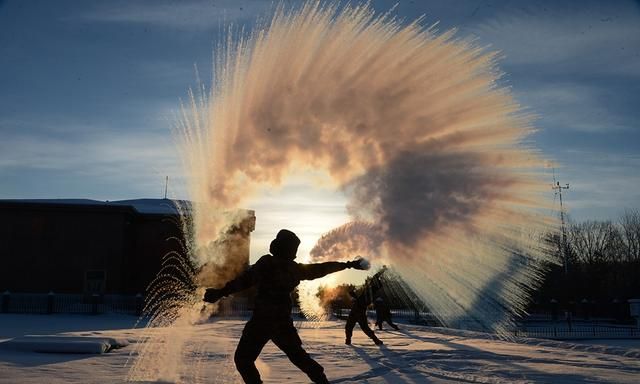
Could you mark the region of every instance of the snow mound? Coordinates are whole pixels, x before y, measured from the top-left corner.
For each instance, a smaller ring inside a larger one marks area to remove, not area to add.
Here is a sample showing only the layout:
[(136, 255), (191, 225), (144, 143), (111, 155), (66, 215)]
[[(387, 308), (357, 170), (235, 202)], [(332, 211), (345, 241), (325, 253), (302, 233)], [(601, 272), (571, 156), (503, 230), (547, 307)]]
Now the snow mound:
[(0, 343), (0, 348), (7, 349), (30, 352), (53, 353), (101, 354), (111, 350), (124, 347), (128, 345), (128, 341), (122, 339), (118, 339), (105, 337), (62, 336), (61, 336), (25, 336), (16, 338)]

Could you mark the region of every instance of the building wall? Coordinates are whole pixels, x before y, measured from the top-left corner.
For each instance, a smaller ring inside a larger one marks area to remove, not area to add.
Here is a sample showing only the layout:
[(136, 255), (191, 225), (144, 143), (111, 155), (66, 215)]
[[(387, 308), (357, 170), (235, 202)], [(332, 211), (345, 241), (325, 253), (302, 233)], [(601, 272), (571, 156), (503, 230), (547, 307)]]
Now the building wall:
[(72, 207), (23, 205), (22, 206), (0, 207), (0, 289), (25, 292), (84, 292), (87, 287), (86, 275), (88, 271), (104, 271), (108, 278), (109, 271), (118, 275), (117, 270), (122, 267), (125, 253), (125, 230), (131, 220), (133, 211), (119, 209), (107, 210)]
[[(131, 206), (110, 204), (61, 204), (0, 201), (0, 292), (7, 290), (11, 292), (102, 293), (108, 294), (119, 293), (130, 294), (143, 293), (160, 270), (163, 256), (177, 251), (185, 257), (183, 247), (184, 242), (179, 215), (175, 214), (140, 213)], [(250, 233), (253, 229), (254, 215), (247, 225), (234, 229), (236, 239), (233, 249), (234, 257), (245, 259), (244, 265), (248, 265)]]
[(184, 237), (180, 230), (179, 216), (153, 215), (141, 215), (136, 218), (130, 252), (126, 268), (122, 274), (121, 291), (131, 293), (145, 292), (148, 285), (156, 276), (161, 267), (162, 258), (172, 252), (177, 252), (182, 257), (186, 257), (180, 243), (176, 238), (184, 243)]

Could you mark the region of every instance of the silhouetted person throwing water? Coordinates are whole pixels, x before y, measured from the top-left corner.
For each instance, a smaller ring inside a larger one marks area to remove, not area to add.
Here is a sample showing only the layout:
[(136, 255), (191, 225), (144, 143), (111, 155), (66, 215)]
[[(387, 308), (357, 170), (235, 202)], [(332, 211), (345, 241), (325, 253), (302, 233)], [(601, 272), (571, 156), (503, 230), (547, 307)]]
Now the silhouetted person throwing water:
[(390, 309), (387, 305), (382, 297), (379, 297), (374, 300), (374, 306), (376, 313), (376, 321), (375, 325), (380, 330), (382, 330), (382, 323), (386, 321), (388, 324), (396, 330), (400, 328), (395, 324), (394, 324), (391, 318), (391, 313)]
[(352, 306), (345, 327), (345, 344), (351, 345), (351, 337), (356, 323), (360, 325), (360, 327), (365, 334), (374, 341), (375, 345), (381, 345), (384, 343), (379, 339), (377, 338), (374, 332), (369, 326), (366, 313), (366, 309), (372, 302), (373, 298), (378, 290), (382, 287), (379, 278), (386, 269), (383, 269), (374, 275), (369, 282), (365, 284), (360, 293), (356, 293), (352, 289), (349, 293), (352, 299)]
[(348, 262), (329, 262), (313, 264), (301, 264), (294, 262), (300, 240), (293, 232), (282, 229), (270, 245), (270, 255), (263, 256), (253, 265), (237, 278), (229, 282), (221, 289), (208, 288), (203, 300), (213, 303), (225, 296), (254, 286), (258, 288), (252, 317), (246, 324), (234, 356), (236, 366), (244, 381), (249, 384), (262, 383), (255, 361), (266, 343), (270, 340), (285, 353), (292, 363), (308, 375), (314, 383), (329, 383), (324, 373), (323, 367), (310, 357), (302, 347), (302, 343), (293, 324), (291, 316), (292, 303), (290, 295), (301, 280), (311, 280), (348, 268), (367, 269), (369, 264), (360, 259)]

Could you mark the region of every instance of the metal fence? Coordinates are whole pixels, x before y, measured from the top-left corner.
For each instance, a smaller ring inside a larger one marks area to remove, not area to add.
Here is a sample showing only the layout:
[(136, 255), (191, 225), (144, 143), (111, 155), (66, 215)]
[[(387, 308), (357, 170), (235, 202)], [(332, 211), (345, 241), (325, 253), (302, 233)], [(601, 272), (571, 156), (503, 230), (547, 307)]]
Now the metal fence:
[(580, 325), (575, 327), (561, 326), (549, 326), (545, 327), (541, 326), (517, 328), (514, 332), (514, 336), (519, 337), (546, 338), (556, 339), (603, 338), (640, 338), (640, 329), (630, 326), (616, 326), (594, 325)]
[[(393, 320), (401, 320), (409, 323), (421, 325), (436, 326), (442, 325), (440, 323), (433, 314), (429, 312), (420, 311), (406, 308), (408, 309), (392, 309), (391, 312)], [(332, 312), (335, 317), (342, 319), (347, 319), (351, 308), (334, 308)], [(368, 310), (367, 313), (368, 318), (375, 319), (377, 313), (373, 310)]]
[[(440, 325), (439, 321), (430, 312), (418, 311), (411, 309), (391, 309), (393, 319), (415, 324), (423, 325), (436, 326)], [(252, 306), (244, 299), (222, 299), (219, 303), (218, 308), (214, 315), (222, 317), (236, 316), (243, 317), (250, 316), (252, 312)], [(332, 316), (339, 319), (346, 319), (350, 312), (350, 308), (336, 307), (331, 310)], [(292, 317), (295, 319), (305, 319), (305, 315), (297, 305), (292, 308)], [(371, 319), (376, 319), (376, 312), (372, 310), (368, 310), (366, 315)]]
[(144, 302), (142, 295), (98, 295), (64, 294), (53, 293), (45, 294), (23, 293), (11, 293), (5, 292), (0, 295), (0, 313), (40, 314), (67, 313), (89, 314), (118, 313), (136, 315), (141, 315)]
[[(116, 313), (141, 316), (144, 306), (144, 297), (140, 295), (93, 295), (52, 293), (46, 294), (5, 292), (0, 294), (0, 313), (37, 314), (71, 313), (80, 314), (93, 314)], [(214, 316), (227, 317), (247, 317), (251, 315), (253, 308), (246, 299), (240, 298), (222, 299)], [(393, 318), (405, 322), (424, 325), (439, 325), (438, 321), (431, 313), (409, 309), (391, 309)], [(350, 312), (350, 308), (333, 308), (332, 314), (335, 318), (346, 319)], [(292, 317), (296, 319), (306, 319), (303, 313), (297, 305), (292, 311)], [(369, 310), (367, 314), (369, 318), (376, 319), (375, 311)]]

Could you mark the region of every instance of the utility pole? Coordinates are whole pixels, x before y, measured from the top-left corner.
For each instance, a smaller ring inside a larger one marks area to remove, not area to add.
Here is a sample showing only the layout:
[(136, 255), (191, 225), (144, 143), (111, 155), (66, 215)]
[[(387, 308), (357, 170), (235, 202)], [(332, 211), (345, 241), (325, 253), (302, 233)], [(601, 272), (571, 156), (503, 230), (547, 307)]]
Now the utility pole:
[(565, 276), (568, 272), (567, 248), (566, 233), (563, 204), (562, 197), (562, 189), (569, 189), (569, 185), (568, 182), (565, 186), (561, 186), (559, 182), (555, 180), (555, 174), (554, 179), (555, 184), (551, 186), (553, 190), (559, 195), (560, 207), (561, 228), (562, 234), (561, 244), (562, 248), (562, 252), (564, 268)]

